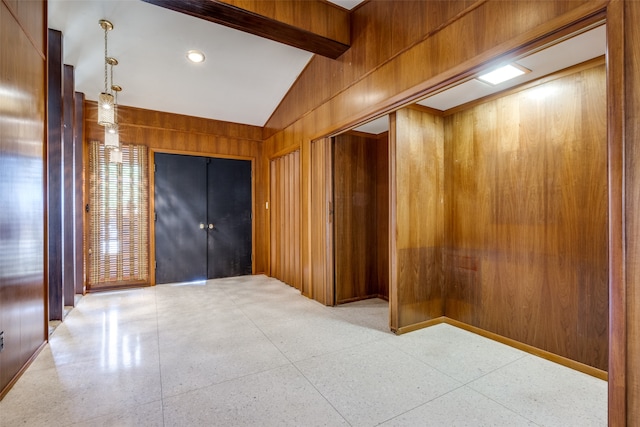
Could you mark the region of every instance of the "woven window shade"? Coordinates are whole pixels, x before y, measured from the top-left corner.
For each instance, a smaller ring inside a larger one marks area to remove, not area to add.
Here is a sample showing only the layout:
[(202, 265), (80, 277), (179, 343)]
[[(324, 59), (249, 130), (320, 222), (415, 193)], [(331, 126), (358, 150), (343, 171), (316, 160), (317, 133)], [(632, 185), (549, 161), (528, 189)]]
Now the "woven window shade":
[(90, 173), (89, 186), (89, 225), (87, 246), (90, 250), (87, 261), (88, 275), (88, 287), (107, 287), (148, 282), (148, 159), (146, 146), (129, 144), (121, 144), (123, 163), (109, 163), (106, 148), (97, 141), (91, 141), (90, 145), (89, 162)]

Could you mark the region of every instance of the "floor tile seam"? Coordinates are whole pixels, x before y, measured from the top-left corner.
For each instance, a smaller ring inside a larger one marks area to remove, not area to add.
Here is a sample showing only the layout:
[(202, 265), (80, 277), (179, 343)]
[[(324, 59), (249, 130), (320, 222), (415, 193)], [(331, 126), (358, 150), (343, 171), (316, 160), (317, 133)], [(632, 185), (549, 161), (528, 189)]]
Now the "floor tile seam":
[(333, 355), (350, 350), (352, 350), (358, 347), (363, 346), (374, 343), (380, 341), (382, 341), (386, 338), (385, 337), (377, 338), (362, 342), (338, 349), (318, 354), (302, 359), (294, 360), (290, 361), (294, 364), (321, 357), (329, 356)]
[(467, 381), (461, 380), (455, 377), (435, 366), (413, 354), (394, 344), (391, 344), (397, 349), (416, 360), (431, 368), (432, 368), (445, 375), (464, 385), (468, 385), (484, 377), (508, 366), (518, 361), (532, 355), (526, 354), (526, 353), (496, 368), (477, 377)]
[(163, 427), (165, 426), (165, 405), (164, 396), (162, 368), (162, 356), (160, 348), (160, 311), (158, 305), (157, 289), (154, 285), (153, 291), (156, 319), (156, 343), (158, 355), (158, 370), (160, 389), (160, 397), (162, 416), (162, 423)]
[(353, 426), (349, 421), (334, 405), (328, 397), (324, 395), (321, 390), (319, 390), (316, 386), (301, 370), (295, 363), (292, 363), (293, 366), (299, 373), (307, 382), (327, 403), (349, 426)]
[(172, 394), (162, 395), (163, 404), (163, 410), (165, 403), (165, 399), (172, 399), (190, 393), (203, 390), (212, 387), (221, 385), (239, 380), (253, 376), (262, 374), (289, 366), (293, 366), (292, 362), (287, 362), (265, 369), (236, 376), (232, 378), (228, 378), (220, 381), (216, 381), (200, 386), (192, 388), (191, 389)]
[(481, 395), (511, 412), (531, 423), (535, 426), (539, 426), (539, 424), (532, 420), (527, 416), (510, 407), (503, 403), (489, 396), (473, 387), (472, 384), (475, 380), (463, 386)]
[(247, 319), (254, 325), (267, 340), (272, 345), (276, 348), (281, 355), (287, 360), (289, 364), (293, 364), (293, 362), (282, 350), (277, 344), (273, 342), (273, 341), (263, 329), (252, 319), (241, 309), (243, 308), (239, 308), (240, 310)]
[(461, 385), (459, 386), (465, 386), (467, 383), (459, 379), (454, 377), (448, 373), (433, 365), (408, 352), (403, 349), (399, 347), (394, 345), (394, 349), (395, 348), (416, 361), (438, 372), (455, 381)]
[(479, 376), (473, 379), (466, 382), (465, 385), (471, 386), (471, 384), (480, 380), (487, 376), (497, 372), (510, 366), (513, 364), (526, 358), (532, 357), (533, 355), (525, 353), (521, 356), (514, 359)]
[(386, 423), (408, 413), (430, 403), (443, 397), (454, 392), (455, 391), (466, 387), (466, 384), (460, 384), (454, 388), (428, 400), (421, 403), (403, 412), (383, 421), (379, 422), (376, 426)]

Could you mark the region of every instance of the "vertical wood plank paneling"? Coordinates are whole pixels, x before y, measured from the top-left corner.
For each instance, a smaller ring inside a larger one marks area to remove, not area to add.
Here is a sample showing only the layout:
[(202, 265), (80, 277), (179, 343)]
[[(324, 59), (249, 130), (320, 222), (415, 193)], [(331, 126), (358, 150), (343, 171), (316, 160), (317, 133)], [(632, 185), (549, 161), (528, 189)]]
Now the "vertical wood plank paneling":
[(397, 323), (391, 325), (394, 330), (434, 319), (444, 315), (444, 304), (442, 262), (442, 254), (444, 219), (441, 213), (441, 206), (444, 190), (444, 156), (443, 152), (444, 130), (442, 118), (420, 110), (405, 108), (395, 112), (395, 130), (389, 143), (393, 146), (390, 162), (394, 162), (395, 178), (394, 198), (391, 208), (396, 221), (390, 239), (394, 240), (395, 253), (390, 254), (395, 260), (396, 265), (393, 280), (395, 284), (393, 300), (397, 302)]
[(332, 142), (330, 138), (313, 141), (311, 145), (311, 203), (310, 207), (312, 228), (310, 237), (311, 243), (311, 280), (313, 284), (312, 298), (325, 305), (335, 305), (333, 289), (334, 289), (332, 245), (333, 226), (331, 213), (332, 195), (332, 188), (331, 181), (332, 171), (331, 162)]
[(452, 168), (448, 176), (447, 225), (446, 284), (447, 294), (445, 315), (463, 322), (603, 370), (607, 367), (607, 214), (605, 81), (604, 66), (598, 65), (470, 108), (446, 118), (447, 145), (449, 149), (446, 166)]
[(44, 344), (47, 334), (46, 309), (45, 252), (46, 248), (45, 231), (46, 224), (44, 167), (45, 163), (46, 61), (46, 3), (41, 1), (25, 2), (0, 2), (0, 88), (1, 121), (0, 128), (0, 247), (0, 331), (4, 331), (4, 349), (0, 354), (0, 399), (3, 398)]
[(272, 227), (271, 243), (272, 253), (271, 257), (272, 269), (272, 276), (298, 289), (301, 289), (300, 276), (301, 255), (300, 250), (300, 199), (299, 150), (270, 160), (271, 178), (271, 203), (273, 207), (270, 211)]
[(300, 169), (300, 153), (298, 149), (293, 153), (294, 159), (294, 173), (293, 177), (294, 185), (294, 193), (295, 197), (293, 223), (294, 221), (294, 249), (293, 247), (294, 255), (294, 287), (298, 289), (302, 290), (301, 267), (301, 235), (300, 231), (301, 223), (301, 218), (300, 214), (301, 210)]
[(270, 258), (269, 262), (270, 268), (270, 275), (273, 277), (278, 277), (279, 275), (278, 265), (276, 261), (278, 257), (278, 245), (279, 240), (276, 232), (277, 228), (276, 222), (278, 217), (277, 205), (275, 202), (278, 192), (276, 187), (278, 182), (277, 176), (278, 169), (275, 161), (271, 160), (269, 168), (270, 174), (269, 218), (270, 224), (270, 252), (269, 250)]
[(62, 33), (56, 30), (49, 30), (48, 69), (47, 125), (48, 129), (47, 136), (48, 140), (47, 147), (47, 226), (48, 254), (49, 320), (62, 320), (63, 310), (63, 194), (63, 182), (62, 119), (62, 85), (63, 79), (62, 72), (63, 68), (62, 59)]
[(62, 139), (63, 177), (62, 194), (63, 200), (62, 204), (63, 214), (63, 269), (62, 273), (63, 291), (64, 306), (74, 306), (76, 284), (75, 286), (74, 220), (75, 216), (74, 209), (74, 183), (75, 179), (74, 166), (74, 127), (75, 111), (74, 93), (75, 86), (74, 67), (66, 64), (63, 67), (62, 119), (63, 123)]
[(85, 289), (84, 276), (84, 240), (83, 236), (84, 230), (84, 218), (85, 210), (83, 200), (83, 191), (84, 187), (83, 174), (84, 118), (84, 93), (75, 92), (74, 97), (74, 112), (73, 135), (73, 189), (74, 199), (73, 203), (74, 219), (73, 223), (74, 237), (74, 270), (75, 294), (83, 294)]

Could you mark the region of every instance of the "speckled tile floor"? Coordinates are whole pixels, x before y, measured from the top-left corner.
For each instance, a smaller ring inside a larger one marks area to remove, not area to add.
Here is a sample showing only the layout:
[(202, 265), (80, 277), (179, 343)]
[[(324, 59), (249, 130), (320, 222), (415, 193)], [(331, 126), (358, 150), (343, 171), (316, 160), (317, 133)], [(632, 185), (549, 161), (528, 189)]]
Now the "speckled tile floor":
[(397, 337), (388, 331), (388, 306), (384, 300), (367, 300), (330, 309), (301, 296), (295, 289), (266, 276), (250, 276), (86, 295), (52, 334), (50, 342), (0, 404), (0, 427), (27, 426), (341, 426), (607, 426), (607, 383), (444, 323)]

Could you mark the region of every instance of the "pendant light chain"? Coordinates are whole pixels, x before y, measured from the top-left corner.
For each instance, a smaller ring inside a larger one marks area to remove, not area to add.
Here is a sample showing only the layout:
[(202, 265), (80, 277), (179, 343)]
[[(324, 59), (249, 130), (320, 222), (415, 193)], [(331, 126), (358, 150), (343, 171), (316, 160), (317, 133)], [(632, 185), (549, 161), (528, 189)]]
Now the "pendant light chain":
[(104, 31), (104, 85), (105, 89), (104, 92), (108, 94), (107, 77), (107, 68), (108, 62), (107, 57), (108, 59), (107, 44), (107, 38), (108, 28), (109, 27), (105, 26)]

